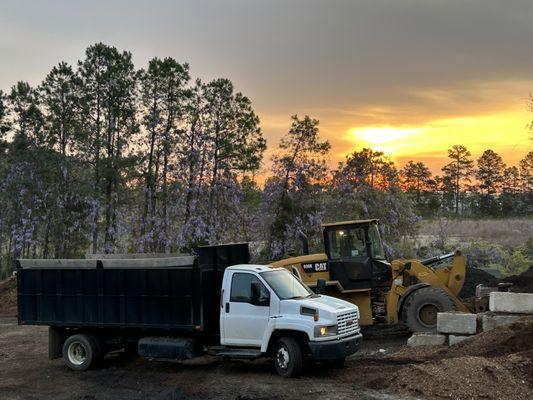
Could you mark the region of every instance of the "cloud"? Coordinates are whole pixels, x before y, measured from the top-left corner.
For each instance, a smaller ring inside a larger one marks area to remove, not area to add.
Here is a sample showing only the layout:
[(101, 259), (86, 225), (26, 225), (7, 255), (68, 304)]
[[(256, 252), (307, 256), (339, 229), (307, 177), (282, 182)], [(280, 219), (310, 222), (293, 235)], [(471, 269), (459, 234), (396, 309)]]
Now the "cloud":
[[(395, 129), (422, 129), (426, 137), (441, 137), (432, 144), (444, 148), (460, 138), (479, 137), (468, 141), (474, 146), (489, 143), (508, 153), (523, 152), (525, 145), (518, 141), (519, 131), (532, 117), (524, 111), (527, 96), (533, 89), (533, 53), (530, 48), (533, 35), (533, 3), (529, 0), (327, 0), (229, 0), (221, 1), (189, 0), (185, 1), (155, 0), (148, 3), (138, 0), (75, 2), (64, 0), (37, 3), (26, 0), (4, 0), (0, 17), (0, 89), (6, 90), (20, 78), (37, 85), (52, 66), (63, 60), (74, 63), (90, 43), (101, 41), (132, 51), (137, 67), (144, 67), (153, 56), (170, 56), (190, 63), (192, 74), (206, 80), (223, 76), (233, 80), (236, 87), (251, 98), (259, 115), (270, 146), (274, 147), (289, 127), (291, 114), (308, 114), (321, 120), (321, 133), (333, 143), (332, 163), (359, 144), (346, 139), (346, 133), (355, 128), (391, 127)], [(508, 144), (505, 137), (509, 131), (515, 132), (513, 145)], [(499, 114), (500, 122), (484, 119)], [(413, 147), (406, 137), (403, 148)], [(425, 155), (433, 150), (425, 146)]]

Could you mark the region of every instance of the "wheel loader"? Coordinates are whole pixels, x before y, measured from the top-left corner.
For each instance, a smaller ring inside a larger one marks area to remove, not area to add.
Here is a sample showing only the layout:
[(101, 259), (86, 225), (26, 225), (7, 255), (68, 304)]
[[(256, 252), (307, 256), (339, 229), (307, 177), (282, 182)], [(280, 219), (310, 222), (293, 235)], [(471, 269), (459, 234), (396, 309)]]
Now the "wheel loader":
[[(394, 260), (390, 263), (386, 260), (377, 219), (368, 219), (322, 224), (324, 253), (308, 254), (307, 238), (301, 234), (303, 255), (274, 262), (270, 265), (285, 267), (305, 283), (316, 291), (343, 299), (357, 305), (360, 311), (360, 324), (366, 326), (382, 323), (394, 324), (402, 321), (413, 331), (435, 331), (438, 312), (453, 311), (472, 312), (459, 298), (458, 295), (465, 281), (466, 265), (464, 256), (459, 251), (425, 260), (405, 259)], [(451, 266), (446, 267), (434, 265), (452, 257)]]

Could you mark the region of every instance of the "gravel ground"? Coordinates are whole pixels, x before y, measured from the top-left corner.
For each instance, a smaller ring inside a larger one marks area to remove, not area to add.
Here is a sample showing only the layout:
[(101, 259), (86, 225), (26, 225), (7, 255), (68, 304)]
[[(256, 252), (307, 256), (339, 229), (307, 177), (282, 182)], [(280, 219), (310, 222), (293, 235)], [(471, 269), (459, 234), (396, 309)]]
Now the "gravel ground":
[(379, 341), (369, 340), (359, 354), (347, 362), (345, 368), (333, 369), (317, 365), (310, 367), (303, 377), (296, 379), (286, 379), (276, 376), (267, 360), (258, 360), (253, 362), (221, 360), (213, 357), (205, 357), (178, 364), (159, 362), (128, 358), (122, 355), (107, 358), (101, 368), (81, 373), (70, 371), (61, 360), (47, 360), (47, 327), (18, 326), (14, 317), (0, 317), (0, 400), (25, 399), (133, 400), (140, 399), (162, 400), (195, 399), (302, 399), (343, 399), (347, 398), (368, 399), (407, 399), (408, 397), (366, 387), (369, 380), (375, 379), (372, 374), (361, 373), (361, 379), (345, 379), (346, 375), (357, 376), (357, 369), (364, 369), (369, 362), (374, 364), (373, 371), (380, 370), (379, 365), (383, 361), (386, 368), (395, 368), (383, 357), (405, 343), (405, 337), (395, 337)]

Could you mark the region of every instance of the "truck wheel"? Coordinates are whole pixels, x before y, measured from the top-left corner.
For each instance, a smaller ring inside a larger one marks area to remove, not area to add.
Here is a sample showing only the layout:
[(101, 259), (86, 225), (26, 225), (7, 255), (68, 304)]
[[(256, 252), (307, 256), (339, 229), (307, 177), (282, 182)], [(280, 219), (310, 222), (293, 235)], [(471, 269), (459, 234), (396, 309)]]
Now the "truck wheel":
[(63, 345), (62, 352), (63, 358), (65, 363), (70, 369), (78, 371), (85, 371), (96, 363), (100, 357), (100, 350), (98, 342), (94, 336), (86, 334), (76, 334), (67, 338)]
[(299, 344), (294, 338), (288, 337), (280, 338), (276, 345), (274, 353), (274, 362), (277, 373), (283, 377), (295, 377), (301, 374), (303, 367), (303, 358), (302, 351)]
[(408, 296), (404, 303), (402, 310), (402, 319), (413, 332), (430, 332), (436, 330), (437, 322), (437, 312), (456, 311), (456, 305), (447, 293), (441, 289), (437, 288), (426, 287), (417, 290)]

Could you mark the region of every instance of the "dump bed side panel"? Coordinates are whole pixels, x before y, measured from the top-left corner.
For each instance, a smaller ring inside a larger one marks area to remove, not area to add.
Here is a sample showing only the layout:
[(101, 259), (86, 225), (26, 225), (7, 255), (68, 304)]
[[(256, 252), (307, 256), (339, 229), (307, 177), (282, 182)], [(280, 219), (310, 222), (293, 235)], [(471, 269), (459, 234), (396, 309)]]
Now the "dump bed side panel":
[(19, 322), (25, 324), (36, 324), (60, 326), (128, 327), (191, 330), (202, 325), (201, 296), (201, 277), (197, 264), (171, 266), (169, 262), (163, 267), (159, 261), (152, 267), (138, 265), (134, 262), (128, 266), (127, 260), (121, 260), (121, 265), (103, 266), (101, 262), (92, 267), (83, 262), (78, 269), (74, 263), (64, 266), (51, 266), (46, 263), (23, 267), (25, 263), (19, 263), (18, 276), (18, 300)]
[(184, 332), (198, 331), (215, 335), (219, 334), (220, 292), (225, 267), (249, 262), (248, 243), (200, 247), (196, 249), (197, 256), (160, 257), (156, 259), (142, 258), (128, 259), (123, 256), (94, 260), (17, 260), (19, 323), (65, 327), (105, 327), (168, 330)]

